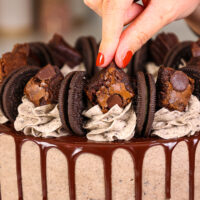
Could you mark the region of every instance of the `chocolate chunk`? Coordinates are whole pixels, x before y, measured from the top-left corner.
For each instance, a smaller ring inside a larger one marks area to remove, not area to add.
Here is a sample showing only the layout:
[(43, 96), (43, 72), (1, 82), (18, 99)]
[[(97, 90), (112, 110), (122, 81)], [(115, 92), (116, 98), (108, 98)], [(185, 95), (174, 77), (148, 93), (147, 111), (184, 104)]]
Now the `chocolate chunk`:
[(187, 87), (189, 83), (189, 82), (188, 78), (186, 74), (180, 71), (176, 71), (171, 77), (170, 82), (171, 82), (173, 87), (176, 91), (180, 91), (180, 92), (184, 91)]
[(24, 92), (28, 99), (36, 106), (40, 106), (48, 104), (57, 103), (58, 101), (58, 95), (61, 83), (63, 79), (64, 78), (59, 69), (57, 66), (53, 66), (49, 64), (48, 65), (41, 69), (27, 84), (24, 90)]
[(113, 107), (114, 105), (118, 104), (118, 106), (122, 107), (123, 103), (123, 100), (120, 95), (116, 94), (115, 94), (111, 96), (110, 96), (107, 101), (108, 107), (109, 109)]
[[(161, 67), (158, 73), (158, 77), (156, 85), (157, 91), (157, 104), (158, 108), (160, 108), (164, 107), (170, 110), (171, 111), (175, 110), (182, 111), (180, 112), (185, 111), (186, 106), (187, 106), (192, 93), (194, 89), (194, 80), (189, 77), (185, 74), (183, 75), (181, 71), (181, 73), (171, 68), (167, 67)], [(187, 85), (187, 79), (189, 83)]]
[(134, 93), (130, 79), (127, 75), (123, 70), (118, 68), (114, 63), (111, 63), (108, 67), (103, 69), (90, 80), (85, 90), (89, 100), (90, 100), (93, 105), (97, 104), (102, 108), (102, 112), (106, 113), (109, 109), (108, 100), (112, 95), (119, 95), (122, 99), (122, 105), (120, 102), (120, 106), (123, 108), (128, 104), (130, 103), (135, 94)]

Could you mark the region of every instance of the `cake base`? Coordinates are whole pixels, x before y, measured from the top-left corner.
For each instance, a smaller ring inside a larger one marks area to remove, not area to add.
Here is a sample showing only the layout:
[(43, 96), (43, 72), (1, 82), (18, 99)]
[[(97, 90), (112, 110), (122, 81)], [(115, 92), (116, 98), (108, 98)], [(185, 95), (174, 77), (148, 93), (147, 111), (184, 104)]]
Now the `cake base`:
[(199, 142), (200, 138), (198, 135), (187, 138), (165, 140), (156, 138), (146, 139), (136, 139), (126, 142), (95, 142), (89, 141), (85, 138), (70, 136), (58, 138), (37, 138), (29, 136), (25, 136), (21, 133), (15, 131), (12, 127), (0, 125), (0, 168), (1, 200), (47, 200), (62, 200), (66, 199), (75, 200), (148, 200), (160, 200), (164, 199), (179, 200), (196, 200), (200, 199), (200, 146)]

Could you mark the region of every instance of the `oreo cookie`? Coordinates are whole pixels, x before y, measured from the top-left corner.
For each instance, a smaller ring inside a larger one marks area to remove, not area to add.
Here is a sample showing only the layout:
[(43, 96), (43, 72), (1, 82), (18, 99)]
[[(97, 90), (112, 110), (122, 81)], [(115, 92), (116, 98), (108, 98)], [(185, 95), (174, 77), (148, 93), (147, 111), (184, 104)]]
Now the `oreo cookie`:
[(59, 97), (58, 101), (59, 105), (59, 111), (62, 124), (63, 127), (66, 131), (71, 132), (72, 132), (69, 122), (68, 117), (68, 96), (70, 85), (71, 80), (73, 76), (76, 73), (74, 72), (69, 72), (71, 73), (67, 74), (63, 81), (62, 80), (61, 87), (59, 93)]
[(144, 127), (145, 121), (147, 117), (148, 109), (148, 89), (146, 83), (145, 76), (143, 72), (139, 72), (136, 74), (137, 84), (137, 89), (136, 110), (137, 121), (136, 128), (136, 136), (142, 136), (142, 131)]
[(137, 118), (136, 131), (136, 137), (150, 137), (152, 126), (152, 125), (154, 118), (156, 102), (156, 89), (155, 82), (153, 76), (149, 74), (145, 74), (142, 72), (138, 72), (136, 76), (137, 86), (137, 96), (135, 104), (136, 104), (136, 114)]
[(86, 85), (86, 72), (76, 71), (77, 72), (72, 72), (67, 75), (63, 81), (61, 85), (61, 88), (59, 94), (59, 110), (62, 123), (64, 128), (69, 131), (76, 135), (82, 136), (86, 134), (86, 132), (83, 128), (84, 118), (82, 115), (83, 110), (85, 109), (87, 104), (86, 99), (84, 92), (84, 89)]
[(156, 38), (152, 42), (150, 46), (151, 52), (152, 57), (154, 62), (158, 65), (164, 64), (163, 63), (163, 62), (167, 53), (169, 52), (171, 48), (172, 48), (178, 43), (179, 43), (178, 37), (173, 33), (159, 33)]
[(148, 90), (148, 101), (149, 99), (148, 108), (148, 112), (145, 126), (144, 127), (144, 132), (143, 130), (144, 136), (145, 137), (150, 137), (152, 126), (154, 118), (155, 113), (156, 101), (156, 88), (154, 79), (152, 75), (148, 74), (146, 74), (146, 78)]
[(90, 37), (81, 37), (77, 40), (75, 45), (77, 50), (78, 50), (83, 57), (83, 61), (85, 65), (87, 74), (91, 77), (98, 71), (98, 68), (96, 66), (96, 61), (98, 50), (98, 45), (96, 41), (93, 37), (89, 36)]
[(145, 72), (146, 71), (145, 68), (148, 61), (149, 63), (150, 59), (150, 51), (149, 53), (150, 48), (151, 40), (150, 40), (142, 46), (134, 55), (127, 67), (127, 74), (132, 77), (135, 77), (137, 73), (137, 72), (141, 71)]
[(24, 88), (26, 84), (30, 79), (32, 77), (38, 72), (40, 68), (36, 66), (26, 66), (21, 68), (16, 72), (16, 73), (11, 76), (5, 85), (2, 94), (2, 105), (3, 111), (6, 117), (12, 122), (14, 122), (18, 114), (17, 108), (21, 102), (21, 100), (24, 94)]
[(191, 47), (192, 43), (192, 41), (185, 41), (180, 43), (179, 43), (172, 48), (166, 55), (163, 63), (165, 67), (170, 67), (176, 69), (178, 69), (180, 64), (182, 64), (182, 59), (186, 62), (187, 62), (191, 59), (192, 55)]

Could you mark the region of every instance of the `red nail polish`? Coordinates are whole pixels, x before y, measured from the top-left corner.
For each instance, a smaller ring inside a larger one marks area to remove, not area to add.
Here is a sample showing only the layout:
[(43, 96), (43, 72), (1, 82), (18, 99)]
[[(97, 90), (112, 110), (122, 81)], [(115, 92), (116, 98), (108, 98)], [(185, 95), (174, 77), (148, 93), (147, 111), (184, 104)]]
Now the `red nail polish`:
[(123, 68), (125, 68), (127, 66), (131, 59), (133, 55), (132, 51), (130, 49), (126, 54), (124, 58), (123, 59)]
[(104, 64), (104, 55), (103, 54), (99, 52), (96, 60), (96, 66), (100, 66)]

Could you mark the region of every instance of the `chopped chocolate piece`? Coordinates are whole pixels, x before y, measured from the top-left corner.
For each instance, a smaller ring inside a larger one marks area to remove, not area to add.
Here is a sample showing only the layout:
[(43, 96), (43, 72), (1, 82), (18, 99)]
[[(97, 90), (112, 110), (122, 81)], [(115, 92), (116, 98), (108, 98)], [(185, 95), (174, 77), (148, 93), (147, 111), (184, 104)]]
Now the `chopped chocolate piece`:
[(192, 93), (194, 89), (194, 80), (186, 75), (186, 74), (180, 71), (177, 71), (171, 68), (167, 67), (161, 67), (158, 73), (158, 79), (156, 84), (157, 90), (157, 106), (160, 108), (164, 107), (172, 111), (175, 110), (182, 111), (180, 112), (185, 111), (186, 106), (187, 106)]
[(158, 65), (159, 65), (163, 64), (165, 57), (170, 50), (171, 49), (178, 43), (179, 43), (179, 41), (177, 37), (174, 33), (160, 33), (156, 38), (154, 41), (153, 40), (150, 47), (151, 49), (151, 53), (155, 63)]
[(184, 73), (180, 71), (176, 71), (171, 77), (170, 81), (173, 87), (176, 91), (180, 91), (180, 92), (184, 91), (187, 87), (189, 83), (189, 81), (188, 76)]
[(199, 57), (200, 55), (200, 39), (196, 42), (195, 42), (191, 45), (192, 55), (194, 57)]
[(78, 51), (67, 43), (66, 42), (60, 35), (56, 34), (54, 34), (53, 38), (49, 41), (47, 45), (50, 47), (51, 52), (54, 62), (57, 66), (62, 67), (65, 63), (67, 64), (71, 67), (73, 67), (77, 65), (82, 61), (82, 57)]
[(117, 104), (121, 107), (125, 107), (127, 104), (131, 102), (131, 100), (134, 96), (135, 95), (129, 78), (126, 73), (122, 72), (124, 71), (120, 69), (113, 63), (112, 63), (106, 68), (105, 68), (99, 72), (96, 76), (92, 78), (86, 88), (86, 93), (88, 97), (92, 104), (98, 104), (102, 108), (102, 112), (107, 112), (110, 108), (116, 104)]
[(59, 69), (57, 66), (53, 66), (49, 64), (48, 65), (41, 69), (26, 85), (24, 92), (27, 97), (30, 101), (34, 103), (35, 106), (40, 106), (53, 103), (57, 103), (60, 86), (63, 79), (64, 78)]

